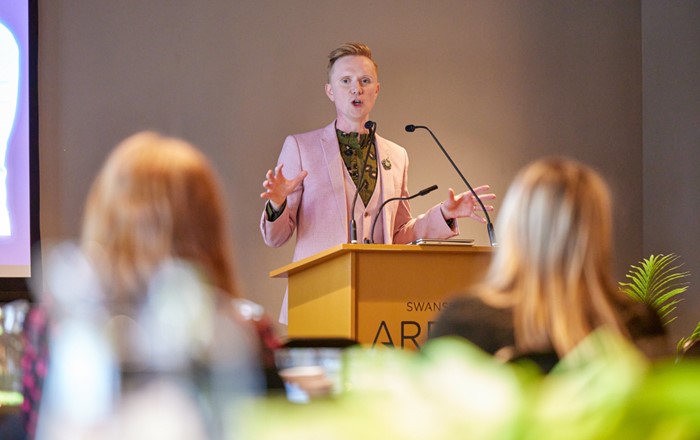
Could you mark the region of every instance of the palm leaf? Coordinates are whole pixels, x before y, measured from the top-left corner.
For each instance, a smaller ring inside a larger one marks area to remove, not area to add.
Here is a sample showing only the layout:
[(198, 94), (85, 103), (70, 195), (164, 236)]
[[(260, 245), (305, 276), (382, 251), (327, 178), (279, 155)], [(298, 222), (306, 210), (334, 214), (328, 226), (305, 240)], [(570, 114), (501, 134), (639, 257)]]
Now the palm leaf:
[(632, 265), (626, 276), (629, 282), (619, 282), (619, 289), (633, 299), (647, 304), (657, 311), (666, 326), (677, 318), (672, 314), (677, 309), (676, 305), (683, 299), (677, 297), (688, 289), (688, 283), (681, 281), (691, 274), (686, 271), (680, 271), (682, 264), (675, 264), (679, 257), (675, 254), (666, 254), (652, 255), (648, 258), (641, 261), (636, 265)]
[(696, 327), (690, 336), (682, 338), (678, 341), (677, 346), (677, 353), (683, 353), (686, 348), (686, 346), (699, 339), (700, 339), (700, 323), (699, 321)]

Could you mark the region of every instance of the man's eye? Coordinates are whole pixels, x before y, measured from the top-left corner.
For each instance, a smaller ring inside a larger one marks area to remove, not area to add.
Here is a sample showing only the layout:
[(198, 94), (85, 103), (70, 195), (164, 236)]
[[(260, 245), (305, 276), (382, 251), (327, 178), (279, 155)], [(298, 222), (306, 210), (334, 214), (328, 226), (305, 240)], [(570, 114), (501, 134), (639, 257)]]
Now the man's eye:
[(341, 78), (341, 83), (346, 84), (347, 84), (349, 83), (349, 79), (345, 78), (343, 78), (342, 80)]

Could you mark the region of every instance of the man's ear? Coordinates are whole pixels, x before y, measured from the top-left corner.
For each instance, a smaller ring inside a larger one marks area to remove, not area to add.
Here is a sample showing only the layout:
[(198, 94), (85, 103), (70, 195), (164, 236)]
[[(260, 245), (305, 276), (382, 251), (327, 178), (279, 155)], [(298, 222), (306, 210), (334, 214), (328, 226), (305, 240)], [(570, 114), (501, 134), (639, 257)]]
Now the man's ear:
[(328, 98), (333, 102), (334, 102), (334, 97), (332, 88), (330, 84), (328, 83), (326, 84), (325, 85), (325, 92)]

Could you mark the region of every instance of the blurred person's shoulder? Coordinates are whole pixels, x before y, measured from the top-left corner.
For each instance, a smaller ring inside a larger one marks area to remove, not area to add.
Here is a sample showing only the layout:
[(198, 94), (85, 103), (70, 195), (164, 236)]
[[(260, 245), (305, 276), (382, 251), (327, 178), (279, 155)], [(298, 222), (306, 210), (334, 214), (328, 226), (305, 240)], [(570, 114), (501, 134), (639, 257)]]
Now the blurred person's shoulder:
[(506, 346), (514, 346), (514, 340), (512, 310), (507, 307), (496, 307), (485, 302), (471, 290), (454, 296), (446, 303), (431, 330), (430, 339), (446, 336), (457, 336), (467, 339), (487, 352), (493, 354)]
[(245, 298), (235, 298), (231, 300), (235, 312), (239, 318), (253, 327), (265, 350), (273, 351), (281, 346), (281, 340), (275, 333), (271, 318), (266, 313), (263, 306)]

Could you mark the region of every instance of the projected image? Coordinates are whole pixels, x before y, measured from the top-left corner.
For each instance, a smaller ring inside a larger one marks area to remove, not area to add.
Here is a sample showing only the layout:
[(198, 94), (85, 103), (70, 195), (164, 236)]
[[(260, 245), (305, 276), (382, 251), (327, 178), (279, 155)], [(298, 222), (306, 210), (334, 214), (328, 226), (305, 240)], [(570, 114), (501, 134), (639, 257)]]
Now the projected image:
[(9, 210), (7, 203), (7, 178), (6, 157), (10, 135), (14, 126), (17, 104), (19, 84), (19, 48), (15, 39), (11, 32), (4, 24), (0, 23), (0, 236), (11, 236), (11, 228)]
[(30, 188), (30, 108), (29, 53), (29, 10), (27, 1), (8, 1), (0, 0), (0, 278), (31, 278), (31, 233)]

